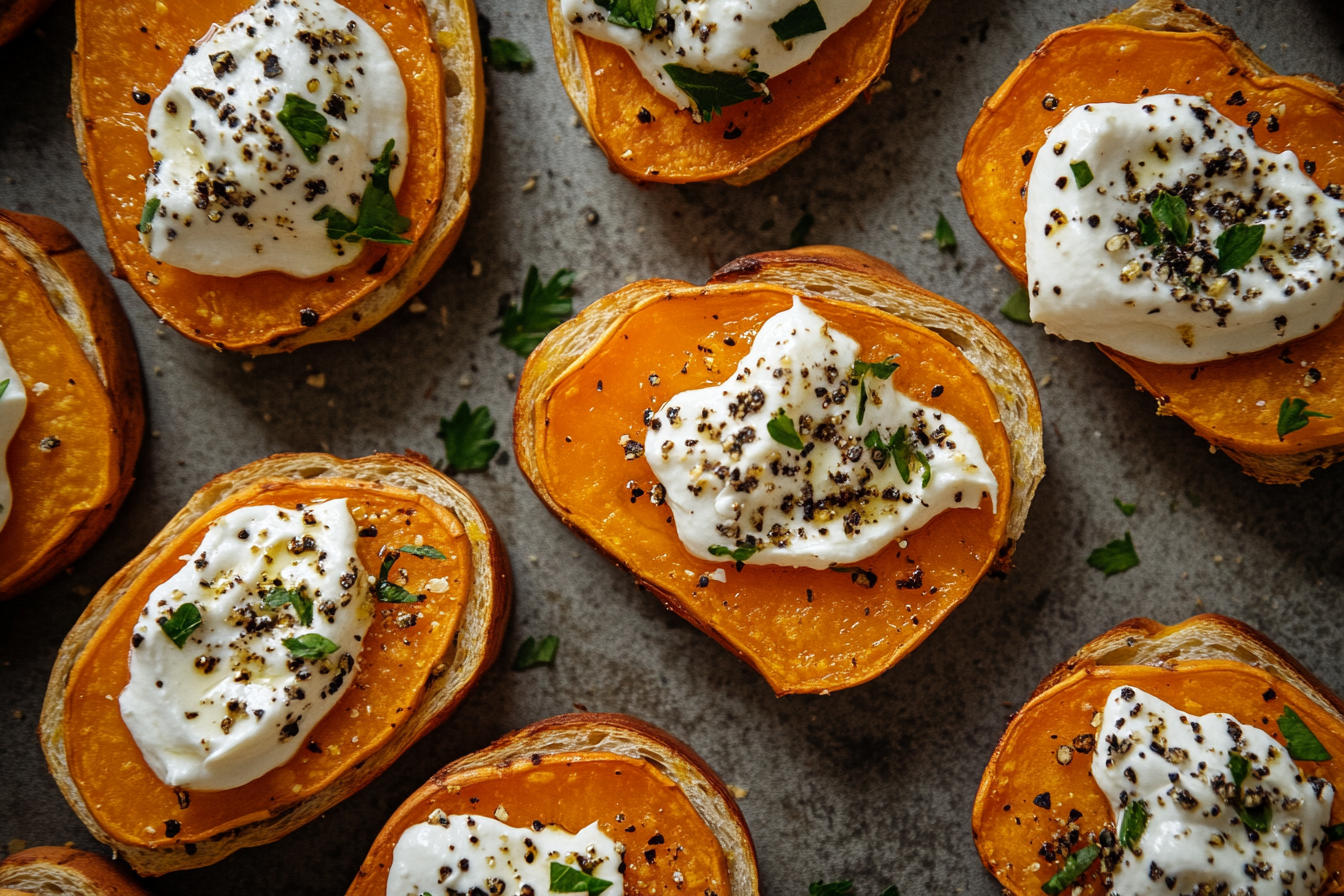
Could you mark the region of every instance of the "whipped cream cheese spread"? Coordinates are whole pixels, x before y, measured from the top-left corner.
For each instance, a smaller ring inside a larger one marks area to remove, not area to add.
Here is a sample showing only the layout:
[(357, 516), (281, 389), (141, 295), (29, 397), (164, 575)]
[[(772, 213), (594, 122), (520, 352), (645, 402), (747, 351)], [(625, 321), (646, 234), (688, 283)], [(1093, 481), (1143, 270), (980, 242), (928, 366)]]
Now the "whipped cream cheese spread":
[[(664, 66), (675, 65), (702, 72), (724, 72), (746, 77), (776, 76), (810, 59), (824, 40), (868, 7), (872, 0), (815, 0), (811, 3), (788, 0), (654, 0), (654, 14), (647, 19), (648, 29), (617, 24), (622, 21), (639, 21), (633, 10), (641, 0), (561, 0), (561, 13), (573, 29), (587, 36), (624, 47), (650, 86), (684, 109), (692, 105), (691, 98), (679, 88)], [(809, 28), (820, 28), (788, 39), (781, 38)], [(793, 26), (783, 24), (791, 13)]]
[[(146, 204), (159, 203), (141, 226), (143, 244), (157, 260), (201, 274), (236, 277), (270, 269), (303, 278), (323, 274), (353, 259), (358, 250), (327, 238), (327, 225), (313, 217), (327, 204), (354, 220), (372, 166), (390, 139), (402, 158), (408, 147), (407, 98), (402, 76), (390, 51), (374, 28), (335, 0), (263, 0), (208, 33), (191, 51), (152, 107), (148, 119), (148, 142), (154, 164), (147, 177)], [(311, 161), (284, 120), (308, 134), (327, 134)], [(388, 185), (395, 196), (404, 167), (395, 165)], [(315, 106), (295, 119), (283, 111), (298, 108), (297, 99)]]
[[(795, 297), (791, 308), (764, 321), (738, 371), (722, 384), (676, 394), (649, 417), (643, 450), (671, 505), (679, 538), (690, 553), (701, 559), (822, 569), (871, 557), (900, 535), (922, 527), (942, 512), (959, 507), (977, 508), (985, 495), (997, 503), (998, 484), (974, 435), (955, 418), (933, 406), (917, 403), (890, 385), (891, 370), (855, 376), (860, 346)], [(776, 439), (776, 432), (796, 440), (794, 448)]]
[(27, 403), (27, 394), (22, 380), (12, 365), (5, 344), (0, 340), (0, 531), (4, 528), (12, 507), (12, 487), (7, 468), (7, 455), (9, 445), (16, 433), (26, 411)]
[(183, 557), (182, 569), (153, 590), (131, 637), (129, 681), (119, 698), (122, 717), (150, 767), (165, 784), (190, 790), (213, 791), (238, 787), (285, 763), (307, 742), (306, 734), (334, 707), (355, 677), (360, 644), (372, 617), (371, 588), (356, 553), (357, 528), (343, 498), (290, 509), (270, 505), (242, 507), (213, 522), (194, 556)]
[(1134, 357), (1160, 363), (1197, 363), (1265, 349), (1311, 333), (1335, 319), (1344, 304), (1344, 206), (1338, 186), (1320, 191), (1293, 152), (1273, 153), (1258, 147), (1250, 131), (1220, 114), (1202, 97), (1163, 95), (1132, 103), (1100, 103), (1073, 108), (1050, 132), (1036, 156), (1028, 187), (1025, 221), (1027, 268), (1032, 317), (1061, 338), (1097, 342)]
[[(1141, 835), (1111, 869), (1115, 896), (1168, 896), (1172, 894), (1270, 894), (1288, 896), (1313, 896), (1322, 882), (1325, 869), (1323, 852), (1334, 789), (1326, 780), (1306, 775), (1268, 733), (1222, 713), (1191, 716), (1140, 690), (1128, 686), (1115, 688), (1107, 698), (1099, 731), (1103, 739), (1092, 759), (1092, 775), (1110, 802), (1118, 830), (1123, 836), (1125, 811), (1148, 815)], [(1245, 778), (1238, 784), (1232, 767), (1238, 756), (1247, 761)], [(1252, 811), (1257, 832), (1239, 817), (1239, 808)]]
[(492, 896), (531, 896), (572, 890), (551, 891), (552, 863), (559, 863), (610, 883), (601, 896), (623, 896), (624, 866), (621, 847), (602, 831), (596, 821), (572, 835), (559, 827), (534, 821), (528, 827), (513, 827), (487, 816), (449, 815), (435, 808), (426, 822), (415, 824), (402, 833), (394, 849), (386, 896), (453, 896), (457, 894), (488, 894)]

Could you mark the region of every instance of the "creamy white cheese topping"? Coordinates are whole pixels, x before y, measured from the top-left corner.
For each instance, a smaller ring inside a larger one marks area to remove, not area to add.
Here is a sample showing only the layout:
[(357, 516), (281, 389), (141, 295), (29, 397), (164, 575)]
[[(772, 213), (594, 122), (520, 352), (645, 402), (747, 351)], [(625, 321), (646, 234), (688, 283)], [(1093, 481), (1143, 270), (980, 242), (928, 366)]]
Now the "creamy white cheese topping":
[[(614, 25), (608, 19), (611, 12), (594, 0), (561, 0), (562, 14), (573, 29), (598, 40), (620, 45), (628, 51), (644, 78), (659, 92), (683, 108), (690, 106), (690, 98), (675, 85), (663, 66), (673, 64), (701, 71), (731, 72), (742, 76), (755, 71), (774, 77), (808, 60), (827, 37), (868, 8), (872, 0), (815, 0), (826, 29), (782, 41), (771, 27), (802, 4), (797, 0), (657, 0), (654, 29), (646, 34), (637, 28)], [(624, 0), (612, 0), (612, 8)]]
[[(919, 528), (947, 509), (979, 506), (985, 494), (997, 503), (997, 482), (974, 435), (958, 420), (934, 406), (919, 404), (894, 388), (889, 381), (870, 374), (860, 379), (867, 396), (862, 424), (857, 420), (862, 388), (850, 378), (860, 346), (795, 297), (792, 307), (763, 323), (738, 371), (722, 384), (676, 394), (652, 415), (642, 448), (672, 509), (679, 538), (694, 557), (725, 562), (722, 549), (758, 548), (745, 562), (821, 569), (870, 557), (901, 535)], [(788, 447), (771, 436), (768, 424), (782, 409), (803, 445), (800, 450)], [(887, 447), (897, 440), (896, 452), (865, 444), (873, 432)], [(894, 454), (909, 458), (907, 483)], [(638, 442), (626, 443), (626, 457), (642, 452)]]
[(0, 340), (0, 384), (5, 384), (0, 395), (0, 531), (5, 527), (12, 507), (12, 487), (7, 468), (7, 458), (8, 448), (26, 412), (27, 394), (22, 380), (12, 365), (5, 344)]
[[(1131, 104), (1108, 103), (1074, 107), (1052, 131), (1035, 155), (1025, 213), (1027, 269), (1033, 319), (1063, 338), (1100, 343), (1134, 357), (1160, 363), (1196, 363), (1264, 349), (1308, 334), (1332, 321), (1344, 305), (1344, 206), (1335, 187), (1329, 195), (1316, 187), (1293, 152), (1273, 153), (1260, 148), (1250, 134), (1199, 97), (1162, 95)], [(1184, 197), (1193, 238), (1185, 246), (1141, 245), (1138, 229), (1141, 216), (1149, 214), (1160, 190)], [(1238, 223), (1265, 226), (1261, 247), (1246, 264), (1220, 274), (1218, 238)], [(1086, 163), (1094, 179), (1080, 188), (1071, 164)]]
[(557, 862), (611, 883), (601, 896), (623, 896), (623, 863), (620, 846), (601, 830), (596, 821), (572, 835), (560, 827), (533, 822), (527, 827), (513, 827), (488, 816), (448, 815), (436, 808), (426, 822), (410, 826), (397, 841), (388, 878), (386, 896), (450, 896), (454, 894), (488, 894), (492, 896), (528, 896), (551, 893), (551, 863)]
[[(1312, 896), (1323, 880), (1325, 834), (1335, 790), (1325, 780), (1304, 775), (1285, 750), (1267, 733), (1223, 713), (1191, 716), (1140, 690), (1126, 686), (1115, 688), (1107, 698), (1100, 729), (1104, 740), (1092, 758), (1092, 775), (1110, 802), (1119, 831), (1125, 809), (1141, 801), (1150, 817), (1135, 850), (1127, 849), (1112, 870), (1115, 896), (1169, 896), (1174, 893)], [(1265, 804), (1271, 807), (1267, 833), (1256, 833), (1238, 819), (1238, 799), (1243, 807)], [(1229, 764), (1234, 750), (1248, 761), (1250, 769), (1238, 790)]]
[[(183, 557), (183, 568), (152, 592), (131, 637), (130, 681), (120, 695), (121, 714), (149, 766), (165, 784), (190, 790), (215, 791), (239, 787), (288, 761), (306, 741), (307, 734), (333, 708), (354, 679), (361, 642), (372, 618), (371, 589), (356, 553), (356, 525), (343, 499), (310, 504), (303, 511), (268, 505), (243, 507), (213, 522), (195, 556)], [(189, 602), (198, 609), (202, 623), (179, 648), (159, 623)], [(296, 658), (284, 641), (320, 635), (337, 648), (321, 658)], [(297, 592), (303, 600), (270, 607), (280, 589)]]
[[(146, 199), (161, 203), (143, 242), (155, 259), (201, 274), (236, 277), (270, 269), (305, 278), (323, 274), (351, 260), (359, 249), (327, 239), (326, 223), (312, 218), (326, 204), (354, 219), (373, 163), (390, 139), (403, 159), (408, 145), (405, 86), (392, 54), (375, 29), (335, 0), (263, 0), (207, 34), (189, 54), (149, 111), (148, 146), (155, 163), (148, 176)], [(313, 163), (277, 117), (291, 94), (314, 104), (332, 130)], [(394, 195), (399, 188), (403, 166), (392, 169), (389, 185)]]

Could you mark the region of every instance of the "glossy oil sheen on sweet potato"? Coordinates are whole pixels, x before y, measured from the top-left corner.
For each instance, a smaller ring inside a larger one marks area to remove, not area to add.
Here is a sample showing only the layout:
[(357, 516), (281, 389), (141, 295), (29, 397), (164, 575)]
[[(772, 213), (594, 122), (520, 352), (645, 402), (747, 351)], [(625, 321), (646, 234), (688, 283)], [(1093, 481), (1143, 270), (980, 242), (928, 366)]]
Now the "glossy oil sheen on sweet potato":
[[(778, 693), (812, 692), (854, 685), (880, 674), (927, 635), (967, 594), (988, 568), (1004, 538), (1010, 489), (1009, 444), (986, 382), (956, 348), (932, 332), (869, 307), (817, 298), (807, 304), (860, 344), (860, 358), (879, 359), (895, 353), (901, 365), (890, 382), (915, 400), (949, 412), (972, 430), (1000, 484), (997, 513), (987, 498), (976, 507), (950, 510), (917, 531), (858, 564), (879, 576), (877, 588), (861, 588), (847, 573), (774, 566), (745, 566), (743, 570), (694, 558), (679, 541), (669, 507), (652, 505), (648, 496), (655, 482), (647, 459), (625, 460), (621, 436), (644, 440), (644, 411), (658, 411), (675, 393), (725, 381), (741, 362), (759, 325), (790, 306), (792, 293), (782, 287), (731, 283), (706, 290), (687, 288), (634, 312), (553, 385), (536, 407), (539, 473), (569, 523), (594, 540), (686, 616), (760, 671)], [(700, 578), (717, 570), (727, 571), (725, 583)], [(935, 384), (944, 386), (939, 398), (930, 395)]]
[[(414, 247), (364, 244), (352, 263), (325, 276), (301, 280), (274, 271), (237, 278), (201, 275), (155, 261), (142, 246), (136, 229), (145, 203), (144, 175), (151, 165), (145, 130), (150, 105), (138, 105), (131, 94), (134, 88), (156, 97), (166, 87), (190, 47), (216, 23), (222, 24), (251, 5), (247, 0), (186, 0), (166, 4), (152, 0), (129, 0), (117, 3), (81, 0), (76, 11), (81, 39), (75, 64), (85, 136), (86, 172), (102, 215), (108, 243), (119, 269), (151, 307), (177, 329), (197, 340), (229, 349), (258, 345), (301, 330), (300, 310), (312, 308), (322, 320), (351, 305), (396, 274)], [(378, 31), (398, 63), (406, 88), (410, 147), (397, 147), (406, 170), (397, 197), (398, 210), (413, 221), (406, 238), (420, 239), (437, 209), (443, 192), (443, 76), (424, 7), (418, 0), (388, 5), (376, 0), (343, 0), (344, 4)]]
[[(1093, 717), (1103, 709), (1110, 691), (1124, 684), (1139, 688), (1191, 715), (1226, 712), (1245, 724), (1260, 728), (1283, 742), (1276, 723), (1286, 704), (1295, 709), (1335, 759), (1325, 762), (1297, 761), (1305, 773), (1329, 779), (1338, 790), (1344, 785), (1344, 730), (1311, 699), (1295, 687), (1255, 667), (1225, 659), (1169, 662), (1167, 668), (1143, 665), (1097, 666), (1090, 663), (1031, 700), (1014, 718), (987, 768), (976, 802), (972, 827), (984, 862), (1011, 894), (1034, 894), (1060, 867), (1039, 855), (1042, 845), (1068, 833), (1070, 811), (1077, 810), (1081, 844), (1087, 833), (1099, 833), (1112, 818), (1108, 801), (1089, 773), (1094, 753), (1074, 752), (1068, 764), (1060, 764), (1057, 751), (1081, 735), (1092, 735), (1104, 751), (1103, 732), (1092, 726)], [(1339, 893), (1344, 872), (1344, 847), (1329, 844), (1325, 853), (1330, 882), (1324, 892)], [(1096, 865), (1082, 881), (1083, 896), (1103, 896)], [(1330, 822), (1344, 820), (1344, 800), (1337, 795)], [(1035, 799), (1048, 792), (1051, 809), (1043, 809)]]
[[(66, 751), (71, 775), (97, 822), (119, 841), (155, 848), (194, 842), (273, 815), (320, 791), (389, 741), (400, 718), (413, 711), (456, 634), (472, 576), (469, 539), (460, 521), (447, 509), (408, 490), (350, 480), (326, 479), (303, 481), (264, 481), (220, 504), (172, 543), (132, 586), (97, 631), (73, 669), (66, 690)], [(358, 657), (356, 684), (315, 728), (292, 760), (242, 787), (218, 792), (193, 792), (185, 809), (173, 789), (163, 784), (149, 768), (121, 718), (117, 698), (129, 679), (128, 655), (132, 628), (152, 589), (170, 577), (199, 546), (210, 520), (243, 506), (267, 504), (287, 506), (345, 497), (358, 527), (377, 526), (378, 536), (357, 538), (358, 555), (367, 573), (379, 571), (379, 549), (413, 543), (418, 534), (425, 544), (440, 548), (449, 559), (438, 561), (403, 555), (394, 569), (407, 569), (409, 591), (428, 594), (426, 601), (413, 605), (378, 603)], [(447, 579), (447, 592), (427, 592), (428, 581), (437, 578)], [(418, 615), (415, 625), (403, 629), (396, 620), (410, 610)], [(178, 837), (164, 835), (167, 818), (181, 823)]]
[[(1319, 186), (1344, 182), (1344, 101), (1304, 79), (1275, 75), (1257, 76), (1244, 68), (1227, 38), (1209, 32), (1167, 33), (1114, 24), (1086, 24), (1051, 35), (987, 102), (967, 138), (958, 170), (968, 213), (984, 238), (1019, 280), (1026, 281), (1023, 218), (1026, 206), (1024, 191), (1033, 162), (1045, 132), (1078, 104), (1139, 101), (1145, 95), (1176, 93), (1206, 96), (1220, 113), (1242, 124), (1253, 111), (1261, 117), (1253, 130), (1256, 143), (1272, 152), (1294, 151), (1302, 161), (1316, 162), (1315, 181)], [(1303, 377), (1311, 367), (1344, 359), (1344, 322), (1337, 320), (1316, 334), (1280, 348), (1207, 365), (1162, 365), (1106, 352), (1159, 400), (1161, 411), (1182, 417), (1211, 443), (1259, 454), (1294, 454), (1339, 443), (1344, 437), (1344, 379), (1328, 377), (1307, 390)], [(1276, 430), (1280, 402), (1291, 395), (1308, 399), (1313, 410), (1332, 415), (1334, 419), (1317, 419), (1280, 442)], [(1268, 121), (1281, 103), (1275, 132)], [(1046, 96), (1058, 99), (1056, 108), (1046, 109)]]
[[(726, 858), (713, 831), (705, 824), (683, 791), (649, 761), (606, 752), (544, 754), (503, 767), (482, 768), (454, 778), (447, 788), (430, 783), (396, 813), (377, 840), (347, 896), (383, 896), (386, 892), (388, 871), (397, 839), (409, 826), (426, 821), (435, 808), (451, 815), (477, 815), (496, 817), (515, 827), (526, 827), (534, 821), (558, 825), (573, 834), (597, 820), (602, 831), (624, 847), (624, 889), (626, 893), (712, 893), (731, 896)], [(672, 876), (680, 871), (682, 882)]]

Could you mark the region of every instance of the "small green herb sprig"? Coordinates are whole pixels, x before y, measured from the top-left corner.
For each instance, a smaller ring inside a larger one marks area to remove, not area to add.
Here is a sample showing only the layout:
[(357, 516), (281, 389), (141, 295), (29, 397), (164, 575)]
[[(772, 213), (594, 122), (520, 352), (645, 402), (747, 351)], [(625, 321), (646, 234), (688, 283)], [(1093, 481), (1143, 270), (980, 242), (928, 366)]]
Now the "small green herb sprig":
[(1086, 562), (1091, 566), (1103, 572), (1107, 578), (1135, 567), (1140, 563), (1130, 534), (1127, 530), (1123, 539), (1116, 539), (1106, 545), (1091, 552)]
[(768, 77), (765, 73), (754, 71), (744, 75), (720, 71), (707, 72), (673, 63), (662, 66), (673, 84), (691, 99), (695, 112), (705, 122), (711, 121), (716, 115), (721, 115), (725, 107), (758, 98), (766, 94), (760, 86)]
[(895, 465), (904, 483), (911, 484), (911, 468), (917, 463), (923, 470), (921, 486), (926, 488), (931, 481), (932, 469), (928, 457), (915, 446), (907, 431), (907, 427), (903, 425), (885, 442), (876, 427), (865, 436), (864, 445), (879, 452), (875, 460), (880, 470), (889, 458)]
[(500, 443), (492, 438), (495, 430), (495, 423), (486, 405), (473, 409), (463, 400), (451, 418), (441, 417), (438, 436), (442, 441), (445, 449), (445, 466), (449, 473), (469, 472), (485, 469), (500, 447)]
[(277, 120), (284, 126), (310, 163), (317, 162), (321, 148), (330, 141), (330, 127), (325, 117), (314, 103), (294, 93), (287, 93), (282, 108), (276, 115)]
[(769, 25), (780, 42), (787, 42), (806, 35), (824, 31), (828, 28), (815, 0), (809, 0), (793, 9), (783, 17)]
[(425, 559), (438, 560), (448, 559), (440, 549), (427, 545), (403, 545), (400, 549), (387, 551), (384, 555), (377, 580), (374, 586), (374, 593), (377, 601), (391, 603), (414, 603), (424, 601), (426, 595), (413, 593), (397, 584), (390, 582), (388, 578), (393, 566), (403, 553)]
[(1280, 407), (1277, 425), (1277, 432), (1280, 442), (1284, 441), (1286, 436), (1307, 426), (1311, 418), (1332, 419), (1332, 415), (1306, 410), (1310, 405), (1306, 400), (1298, 398), (1285, 398)]
[(1031, 313), (1029, 295), (1025, 287), (1018, 287), (1000, 308), (1000, 313), (1006, 318), (1015, 323), (1026, 325), (1033, 324)]
[(157, 621), (163, 632), (179, 649), (183, 647), (190, 635), (202, 625), (202, 619), (199, 609), (196, 604), (188, 602), (172, 610), (164, 617), (160, 617)]
[(774, 413), (767, 423), (767, 431), (774, 441), (791, 449), (801, 451), (804, 444), (796, 429), (794, 422), (785, 410), (781, 408)]
[(325, 205), (313, 216), (313, 220), (326, 221), (328, 239), (356, 243), (362, 240), (389, 244), (410, 245), (412, 241), (398, 235), (410, 230), (411, 220), (398, 213), (395, 200), (390, 189), (389, 179), (394, 163), (393, 152), (395, 140), (388, 140), (379, 158), (374, 163), (373, 170), (360, 201), (357, 220), (353, 220), (331, 205)]
[(745, 562), (762, 548), (756, 544), (745, 544), (734, 548), (722, 545), (712, 545), (707, 549), (711, 555), (730, 558), (735, 562), (736, 570), (740, 572)]
[(500, 343), (523, 357), (527, 357), (543, 340), (548, 333), (567, 319), (573, 312), (573, 285), (576, 274), (562, 267), (543, 284), (536, 266), (531, 265), (525, 280), (519, 305), (509, 304), (505, 307), (500, 332)]
[(548, 635), (538, 640), (532, 636), (527, 637), (518, 650), (512, 665), (513, 671), (523, 671), (539, 665), (552, 663), (557, 653), (559, 642), (558, 636)]
[(859, 403), (856, 420), (858, 425), (862, 425), (865, 415), (868, 395), (865, 377), (872, 376), (881, 380), (888, 380), (900, 365), (894, 361), (894, 356), (888, 356), (884, 361), (874, 362), (855, 361), (851, 367), (850, 376), (851, 385), (858, 384), (860, 389)]
[(611, 886), (612, 882), (594, 877), (577, 868), (553, 861), (550, 866), (550, 888), (552, 892), (563, 893), (587, 892), (591, 896), (596, 896)]

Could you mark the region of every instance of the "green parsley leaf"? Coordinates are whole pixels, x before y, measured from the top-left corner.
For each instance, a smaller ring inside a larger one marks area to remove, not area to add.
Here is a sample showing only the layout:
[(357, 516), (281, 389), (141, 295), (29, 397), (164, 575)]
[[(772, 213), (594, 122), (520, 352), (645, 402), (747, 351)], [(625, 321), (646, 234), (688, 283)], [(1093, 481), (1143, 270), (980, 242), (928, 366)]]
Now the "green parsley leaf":
[(958, 243), (949, 223), (940, 211), (939, 216), (934, 232), (935, 241), (940, 251), (954, 251)]
[(534, 66), (534, 60), (528, 48), (521, 43), (501, 38), (489, 38), (485, 45), (488, 61), (495, 70), (503, 72), (530, 72)]
[(484, 469), (500, 448), (499, 442), (491, 438), (494, 434), (495, 424), (486, 405), (472, 410), (464, 400), (457, 409), (452, 418), (441, 418), (438, 437), (444, 442), (447, 468), (451, 472), (466, 472)]
[(1236, 810), (1239, 817), (1245, 826), (1260, 833), (1267, 833), (1272, 819), (1272, 804), (1267, 800), (1254, 809), (1249, 809), (1242, 804), (1240, 789), (1250, 770), (1250, 762), (1238, 752), (1234, 751), (1229, 754), (1229, 768), (1238, 791)]
[(294, 139), (309, 162), (317, 162), (321, 148), (330, 141), (330, 129), (327, 120), (315, 104), (294, 93), (287, 93), (283, 107), (276, 117)]
[(1093, 551), (1086, 560), (1089, 565), (1105, 573), (1106, 578), (1133, 568), (1140, 563), (1134, 548), (1130, 533), (1127, 531), (1123, 540), (1113, 540), (1103, 547)]
[(1306, 400), (1298, 398), (1285, 398), (1280, 408), (1277, 429), (1279, 440), (1284, 441), (1286, 435), (1301, 429), (1307, 426), (1311, 417), (1332, 419), (1332, 415), (1304, 410), (1310, 405)]
[(802, 441), (796, 430), (794, 423), (785, 410), (781, 408), (771, 417), (767, 424), (768, 433), (774, 441), (794, 450), (802, 450), (804, 446)]
[(1059, 871), (1054, 874), (1041, 888), (1049, 896), (1057, 896), (1084, 874), (1089, 867), (1096, 861), (1100, 854), (1100, 849), (1095, 843), (1084, 847), (1070, 854)]
[(354, 244), (362, 239), (383, 243), (409, 245), (413, 241), (397, 236), (410, 228), (411, 221), (397, 212), (396, 202), (390, 191), (389, 179), (393, 164), (392, 154), (395, 140), (389, 140), (385, 145), (380, 157), (374, 164), (373, 170), (360, 201), (357, 220), (352, 221), (348, 216), (329, 205), (324, 205), (312, 219), (327, 222), (327, 238), (334, 240), (343, 239)]
[(658, 0), (595, 0), (599, 6), (608, 11), (606, 17), (609, 23), (616, 26), (634, 28), (646, 33), (653, 30)]
[(541, 664), (549, 664), (553, 662), (558, 648), (559, 638), (553, 635), (548, 635), (538, 641), (530, 635), (520, 646), (512, 666), (513, 671), (522, 671)]
[(340, 211), (329, 205), (325, 205), (313, 216), (313, 220), (327, 221), (327, 238), (331, 240), (339, 240), (344, 239), (350, 242), (358, 242), (359, 236), (355, 234), (356, 222)]
[(1115, 505), (1127, 518), (1133, 515), (1137, 507), (1137, 503), (1124, 503), (1118, 498), (1112, 498)]
[(297, 590), (286, 589), (277, 585), (264, 595), (263, 601), (266, 607), (280, 607), (288, 604), (292, 605), (299, 620), (304, 626), (311, 626), (313, 619), (313, 601)]
[(1119, 830), (1119, 839), (1122, 845), (1133, 851), (1137, 851), (1138, 845), (1146, 829), (1150, 816), (1146, 803), (1141, 800), (1133, 800), (1126, 806)]
[(1076, 185), (1079, 189), (1085, 187), (1094, 180), (1094, 176), (1087, 161), (1082, 161), (1070, 163), (1070, 167), (1074, 177)]
[(1243, 223), (1237, 223), (1223, 231), (1215, 241), (1215, 247), (1218, 253), (1218, 273), (1224, 273), (1241, 268), (1255, 256), (1262, 244), (1265, 226), (1257, 224), (1249, 226)]
[(404, 545), (398, 550), (402, 553), (426, 559), (439, 560), (446, 560), (447, 558), (440, 549), (427, 545)]
[(157, 197), (150, 198), (144, 207), (140, 221), (136, 229), (143, 234), (148, 234), (152, 229), (152, 222), (161, 204), (161, 200)]
[(748, 78), (727, 72), (715, 71), (707, 72), (674, 63), (670, 63), (663, 66), (675, 86), (690, 98), (698, 115), (707, 123), (716, 115), (722, 114), (723, 107), (754, 99), (761, 95)]
[(319, 633), (308, 633), (296, 638), (283, 639), (282, 643), (294, 658), (318, 660), (339, 649), (339, 646)]
[(1340, 823), (1334, 825), (1326, 826), (1324, 829), (1329, 842), (1337, 842), (1344, 839), (1344, 823)]
[(1145, 246), (1156, 245), (1162, 238), (1156, 222), (1149, 211), (1143, 210), (1138, 217), (1139, 239), (1140, 243)]
[(906, 428), (903, 424), (891, 438), (887, 448), (888, 453), (894, 463), (903, 481), (907, 484), (911, 483), (910, 468), (914, 453), (913, 447), (908, 437)]
[(833, 566), (828, 568), (833, 572), (850, 574), (852, 581), (861, 587), (866, 588), (873, 588), (877, 584), (878, 576), (870, 570), (852, 566)]
[(1192, 230), (1185, 201), (1176, 195), (1163, 191), (1153, 201), (1151, 208), (1152, 216), (1157, 223), (1165, 227), (1168, 232), (1168, 239), (1176, 245), (1184, 245), (1190, 241)]
[(857, 416), (857, 424), (862, 425), (865, 414), (867, 401), (866, 383), (862, 378), (868, 375), (884, 380), (889, 378), (895, 370), (899, 368), (899, 364), (894, 362), (894, 356), (888, 356), (887, 360), (880, 362), (872, 362), (854, 361), (850, 373), (851, 384), (857, 382), (860, 387), (860, 395)]
[(778, 40), (786, 42), (808, 34), (825, 31), (827, 26), (815, 0), (808, 0), (808, 2), (796, 7), (780, 19), (770, 25)]
[(170, 611), (166, 617), (159, 617), (158, 623), (163, 631), (179, 649), (183, 647), (190, 634), (201, 626), (202, 620), (198, 607), (193, 603), (186, 603)]
[(1229, 754), (1229, 768), (1233, 777), (1233, 781), (1236, 786), (1240, 787), (1250, 770), (1250, 762), (1236, 750)]
[(419, 595), (409, 591), (403, 587), (394, 583), (386, 581), (380, 581), (376, 587), (377, 598), (380, 602), (397, 603), (417, 603), (424, 600), (424, 595)]
[(792, 229), (789, 237), (788, 248), (798, 248), (806, 243), (811, 230), (815, 222), (814, 216), (810, 213), (804, 213)]
[(1280, 731), (1284, 736), (1288, 753), (1293, 759), (1320, 762), (1331, 760), (1331, 756), (1307, 725), (1290, 706), (1285, 705), (1283, 714), (1276, 720)]
[(759, 545), (753, 544), (744, 544), (735, 549), (720, 545), (712, 545), (707, 549), (711, 555), (729, 557), (735, 562), (737, 571), (741, 571), (744, 563), (761, 549)]
[(6, 380), (0, 381), (0, 397), (2, 397), (10, 384), (11, 380), (7, 378)]
[(1008, 299), (1000, 309), (1001, 314), (1006, 318), (1018, 324), (1031, 325), (1032, 321), (1029, 295), (1025, 287), (1020, 287), (1011, 294)]
[(810, 884), (808, 890), (809, 896), (845, 896), (851, 892), (853, 885), (852, 880), (841, 880), (829, 883), (818, 881)]
[(573, 313), (572, 288), (575, 277), (574, 272), (563, 268), (558, 271), (543, 285), (540, 280), (537, 267), (533, 265), (529, 269), (523, 288), (519, 305), (509, 304), (505, 310), (500, 333), (500, 343), (526, 358), (543, 340), (549, 332), (567, 319)]
[(550, 864), (550, 888), (552, 892), (563, 893), (586, 892), (591, 896), (595, 896), (610, 887), (612, 882), (596, 878), (585, 873), (579, 869), (554, 861)]

